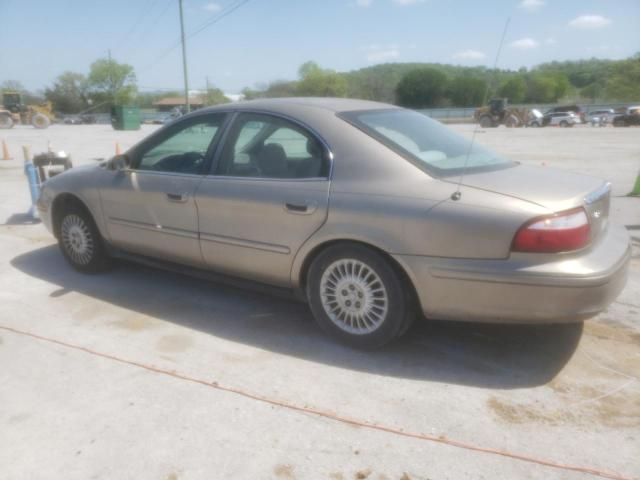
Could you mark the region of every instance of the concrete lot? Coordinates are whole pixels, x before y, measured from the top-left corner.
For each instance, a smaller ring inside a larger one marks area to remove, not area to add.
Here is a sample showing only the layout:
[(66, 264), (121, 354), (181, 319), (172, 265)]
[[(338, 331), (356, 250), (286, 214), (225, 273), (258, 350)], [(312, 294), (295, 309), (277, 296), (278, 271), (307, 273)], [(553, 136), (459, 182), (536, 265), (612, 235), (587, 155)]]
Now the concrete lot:
[[(583, 325), (532, 327), (489, 326), (434, 322), (416, 325), (404, 340), (382, 351), (364, 354), (335, 344), (320, 333), (304, 305), (124, 263), (103, 276), (83, 276), (69, 269), (43, 225), (27, 220), (28, 194), (19, 145), (28, 144), (35, 153), (48, 147), (71, 152), (75, 165), (113, 154), (116, 140), (124, 150), (156, 127), (146, 126), (139, 132), (115, 132), (108, 126), (57, 126), (41, 132), (24, 126), (1, 132), (16, 160), (0, 161), (0, 466), (0, 479), (214, 479), (218, 478), (279, 479), (575, 479), (594, 476), (438, 442), (447, 440), (620, 474), (616, 478), (640, 477), (640, 198), (619, 198), (630, 190), (640, 165), (639, 129), (497, 129), (478, 132), (477, 140), (518, 161), (567, 169), (608, 178), (614, 182), (613, 218), (634, 234), (634, 254), (627, 289), (605, 313)], [(397, 429), (395, 433), (347, 423), (346, 419)], [(469, 136), (473, 126), (452, 127)], [(321, 415), (297, 410), (297, 406), (319, 410)], [(420, 438), (404, 436), (400, 430), (424, 435)]]

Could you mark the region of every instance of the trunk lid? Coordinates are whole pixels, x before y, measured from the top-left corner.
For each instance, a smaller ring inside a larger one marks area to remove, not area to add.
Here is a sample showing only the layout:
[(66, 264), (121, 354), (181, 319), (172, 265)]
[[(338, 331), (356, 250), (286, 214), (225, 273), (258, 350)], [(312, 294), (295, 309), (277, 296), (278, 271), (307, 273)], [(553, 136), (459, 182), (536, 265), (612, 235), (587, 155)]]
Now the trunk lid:
[[(470, 174), (464, 177), (462, 184), (463, 186), (481, 189), (531, 202), (544, 207), (553, 212), (558, 212), (578, 207), (584, 207), (588, 214), (593, 238), (605, 229), (608, 221), (610, 202), (610, 183), (598, 178), (550, 168), (519, 165), (512, 168), (477, 174)], [(457, 183), (457, 177), (452, 177), (446, 181)]]

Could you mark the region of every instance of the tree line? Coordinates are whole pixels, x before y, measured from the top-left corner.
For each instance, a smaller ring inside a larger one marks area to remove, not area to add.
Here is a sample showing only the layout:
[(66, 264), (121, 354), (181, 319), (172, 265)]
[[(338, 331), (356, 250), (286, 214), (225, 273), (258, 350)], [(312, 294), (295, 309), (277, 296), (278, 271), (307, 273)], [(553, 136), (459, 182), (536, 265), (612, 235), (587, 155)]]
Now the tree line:
[[(562, 102), (583, 103), (610, 102), (634, 102), (640, 100), (640, 52), (632, 57), (621, 60), (609, 60), (595, 59), (544, 63), (530, 69), (509, 70), (427, 63), (386, 63), (348, 72), (340, 72), (324, 68), (311, 61), (299, 66), (297, 80), (278, 80), (262, 86), (242, 90), (246, 99), (272, 97), (303, 96), (328, 96), (358, 98), (397, 104), (413, 108), (454, 107), (476, 107), (481, 105), (487, 97), (507, 97), (512, 104), (527, 103), (537, 104)], [(64, 72), (40, 94), (26, 92), (18, 82), (7, 80), (0, 88), (23, 91), (31, 103), (45, 99), (53, 103), (55, 111), (62, 113), (78, 113), (86, 110), (105, 111), (113, 104), (136, 104), (146, 109), (162, 97), (183, 95), (181, 91), (139, 92), (134, 67), (104, 57), (91, 64), (88, 75), (75, 72)], [(219, 88), (210, 88), (204, 94), (205, 104), (212, 105), (230, 101)]]
[[(46, 87), (42, 92), (30, 92), (23, 87), (21, 83), (14, 80), (7, 80), (0, 84), (0, 91), (18, 91), (23, 93), (26, 104), (32, 104), (50, 101), (55, 112), (63, 114), (76, 114), (84, 112), (108, 112), (112, 105), (136, 105), (142, 108), (151, 108), (157, 100), (170, 96), (182, 97), (184, 93), (180, 91), (140, 92), (138, 88), (134, 67), (125, 63), (120, 63), (110, 58), (101, 58), (92, 63), (87, 75), (77, 72), (67, 71), (59, 75), (50, 86)], [(212, 87), (207, 89), (202, 96), (206, 105), (213, 105), (230, 101), (220, 89)]]
[(308, 62), (299, 67), (299, 79), (291, 81), (279, 80), (261, 88), (245, 89), (242, 93), (248, 98), (293, 96), (331, 96), (359, 98), (397, 104), (413, 108), (454, 107), (476, 107), (481, 105), (486, 97), (507, 97), (511, 103), (545, 103), (568, 102), (585, 103), (608, 102), (627, 102), (640, 100), (640, 52), (630, 58), (622, 60), (607, 60), (595, 59), (545, 63), (529, 69), (522, 68), (518, 70), (492, 69), (485, 67), (466, 67), (443, 64), (421, 63), (394, 63), (382, 64), (344, 73), (322, 68), (313, 62)]

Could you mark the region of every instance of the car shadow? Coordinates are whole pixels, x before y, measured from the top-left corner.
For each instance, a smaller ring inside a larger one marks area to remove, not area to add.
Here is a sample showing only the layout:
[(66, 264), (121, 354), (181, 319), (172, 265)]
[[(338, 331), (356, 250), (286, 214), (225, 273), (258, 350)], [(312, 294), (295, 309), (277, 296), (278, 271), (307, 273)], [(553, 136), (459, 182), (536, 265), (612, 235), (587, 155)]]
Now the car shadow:
[(287, 355), (343, 368), (389, 376), (491, 388), (518, 388), (542, 385), (554, 378), (572, 356), (582, 335), (582, 324), (534, 326), (495, 325), (454, 322), (419, 321), (402, 339), (378, 351), (368, 352), (354, 350), (336, 343), (319, 330), (305, 304), (201, 280), (170, 272), (122, 262), (110, 272), (99, 275), (85, 275), (78, 273), (66, 264), (56, 246), (51, 245), (15, 257), (10, 263), (20, 271), (59, 286), (50, 296), (63, 298), (66, 292), (74, 291), (114, 305), (230, 340)]
[(13, 214), (7, 219), (5, 223), (0, 224), (0, 226), (5, 225), (32, 225), (41, 223), (41, 221), (35, 218), (31, 215), (27, 213), (19, 213), (17, 214)]

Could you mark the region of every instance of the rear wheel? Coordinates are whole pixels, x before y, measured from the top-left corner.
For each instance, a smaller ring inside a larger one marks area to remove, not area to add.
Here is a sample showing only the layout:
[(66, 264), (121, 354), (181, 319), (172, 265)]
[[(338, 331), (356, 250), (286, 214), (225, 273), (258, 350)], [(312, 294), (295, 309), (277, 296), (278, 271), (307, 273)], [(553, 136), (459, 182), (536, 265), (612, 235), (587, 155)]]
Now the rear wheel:
[(102, 240), (101, 236), (90, 214), (83, 208), (73, 203), (60, 215), (57, 227), (59, 246), (65, 258), (76, 270), (86, 273), (93, 273), (105, 270), (110, 266), (110, 258)]
[(14, 122), (11, 116), (7, 114), (0, 114), (0, 129), (9, 129), (13, 127), (14, 126)]
[(39, 113), (36, 113), (36, 114), (32, 116), (31, 121), (32, 125), (36, 128), (39, 129), (46, 129), (50, 125), (50, 121), (48, 117), (43, 114)]
[(542, 125), (540, 125), (539, 122), (535, 121), (530, 124), (530, 127), (534, 128), (538, 128)]
[(321, 253), (313, 262), (309, 270), (307, 282), (307, 295), (312, 312), (319, 325), (328, 333), (341, 342), (360, 348), (375, 348), (383, 346), (403, 334), (411, 324), (414, 318), (413, 302), (401, 277), (383, 256), (368, 248), (357, 245), (338, 245), (329, 248)]

